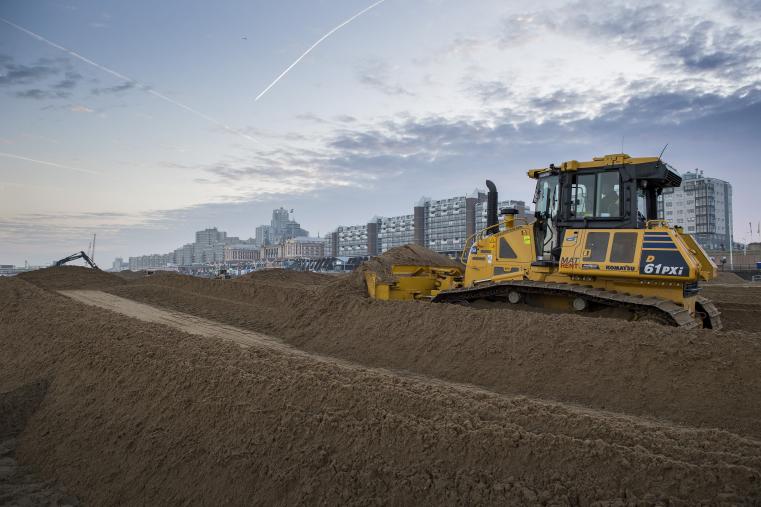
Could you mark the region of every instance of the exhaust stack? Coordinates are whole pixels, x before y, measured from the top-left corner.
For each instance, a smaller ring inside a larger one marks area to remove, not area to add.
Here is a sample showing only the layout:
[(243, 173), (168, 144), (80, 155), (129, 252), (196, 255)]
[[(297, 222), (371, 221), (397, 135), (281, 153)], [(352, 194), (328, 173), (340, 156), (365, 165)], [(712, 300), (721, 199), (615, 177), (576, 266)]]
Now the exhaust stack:
[(499, 222), (498, 217), (498, 212), (497, 208), (498, 202), (498, 193), (496, 187), (492, 181), (486, 179), (486, 185), (488, 189), (487, 200), (487, 209), (486, 222), (487, 230), (486, 235), (494, 234), (498, 231), (497, 227)]

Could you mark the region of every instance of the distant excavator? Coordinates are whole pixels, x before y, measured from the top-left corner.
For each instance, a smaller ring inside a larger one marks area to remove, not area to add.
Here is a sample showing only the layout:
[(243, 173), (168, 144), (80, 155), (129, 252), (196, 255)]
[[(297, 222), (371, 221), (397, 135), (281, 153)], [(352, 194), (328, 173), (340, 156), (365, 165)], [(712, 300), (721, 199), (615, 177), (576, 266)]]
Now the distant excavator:
[(71, 255), (55, 262), (55, 266), (62, 266), (70, 262), (81, 258), (93, 269), (99, 270), (98, 266), (94, 262), (83, 250), (79, 252)]
[(371, 272), (364, 273), (371, 298), (392, 300), (426, 299), (435, 302), (471, 304), (490, 302), (518, 305), (525, 304), (546, 310), (587, 314), (604, 311), (603, 315), (633, 320), (647, 319), (678, 327), (722, 329), (720, 315), (714, 304), (700, 295), (699, 282), (717, 277), (717, 267), (692, 236), (658, 218), (658, 199), (664, 188), (681, 186), (682, 178), (658, 157), (633, 158), (625, 154), (612, 154), (585, 162), (571, 161), (527, 172), (537, 182), (534, 198), (536, 220), (532, 223), (519, 217), (516, 209), (501, 209), (502, 221), (498, 218), (496, 186), (488, 180), (487, 215), (486, 227), (468, 240), (462, 259), (466, 268), (405, 265), (392, 265), (393, 281), (383, 280)]

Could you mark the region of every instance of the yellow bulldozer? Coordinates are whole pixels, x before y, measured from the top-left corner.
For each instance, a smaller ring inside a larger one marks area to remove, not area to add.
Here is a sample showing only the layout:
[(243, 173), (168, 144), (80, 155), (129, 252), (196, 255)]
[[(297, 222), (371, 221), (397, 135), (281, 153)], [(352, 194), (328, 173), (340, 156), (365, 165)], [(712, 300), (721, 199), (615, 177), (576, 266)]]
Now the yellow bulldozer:
[(699, 295), (699, 282), (713, 279), (717, 274), (717, 267), (692, 236), (658, 218), (658, 200), (664, 188), (681, 186), (681, 177), (658, 157), (633, 158), (625, 154), (612, 154), (585, 162), (571, 161), (527, 172), (529, 177), (536, 180), (534, 221), (520, 217), (516, 209), (497, 210), (498, 197), (495, 185), (487, 180), (487, 226), (468, 240), (461, 260), (465, 268), (412, 265), (392, 265), (393, 280), (381, 279), (371, 272), (365, 274), (369, 294), (372, 298), (387, 300), (423, 299), (435, 302), (481, 305), (498, 304), (526, 304), (546, 310), (591, 313), (634, 320), (647, 319), (678, 327), (721, 329), (720, 315), (713, 303)]

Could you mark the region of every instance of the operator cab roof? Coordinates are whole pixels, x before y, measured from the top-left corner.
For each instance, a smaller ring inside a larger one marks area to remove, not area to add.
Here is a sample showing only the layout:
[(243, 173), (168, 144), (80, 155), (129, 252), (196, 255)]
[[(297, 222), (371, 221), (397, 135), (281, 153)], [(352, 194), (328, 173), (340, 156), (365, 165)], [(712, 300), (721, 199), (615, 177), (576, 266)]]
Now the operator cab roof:
[(595, 157), (592, 161), (582, 162), (574, 160), (563, 162), (559, 167), (552, 164), (548, 168), (528, 170), (529, 178), (538, 179), (544, 175), (555, 174), (562, 172), (571, 172), (592, 170), (621, 169), (634, 169), (633, 174), (637, 180), (648, 180), (658, 184), (660, 188), (681, 187), (682, 177), (670, 168), (668, 164), (657, 157), (640, 157), (634, 158), (626, 154), (611, 154), (600, 157)]

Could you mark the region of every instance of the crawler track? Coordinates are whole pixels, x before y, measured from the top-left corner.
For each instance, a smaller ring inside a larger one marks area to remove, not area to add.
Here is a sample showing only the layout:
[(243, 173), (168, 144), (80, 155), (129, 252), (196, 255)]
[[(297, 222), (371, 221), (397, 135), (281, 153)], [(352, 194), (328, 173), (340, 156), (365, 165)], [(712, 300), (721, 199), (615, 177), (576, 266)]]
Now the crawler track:
[[(581, 297), (586, 301), (600, 306), (630, 310), (635, 318), (648, 317), (664, 324), (687, 329), (701, 327), (701, 322), (693, 318), (688, 310), (673, 302), (659, 298), (637, 296), (581, 285), (520, 280), (486, 284), (471, 288), (455, 289), (440, 293), (433, 298), (433, 302), (452, 303), (469, 302), (484, 299), (500, 299), (507, 300), (508, 293), (515, 291), (522, 295), (539, 295), (572, 298)], [(715, 330), (721, 330), (721, 322), (715, 305), (705, 298), (699, 297), (698, 302), (710, 323), (710, 327)]]

